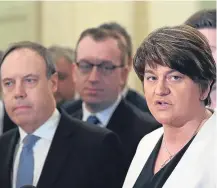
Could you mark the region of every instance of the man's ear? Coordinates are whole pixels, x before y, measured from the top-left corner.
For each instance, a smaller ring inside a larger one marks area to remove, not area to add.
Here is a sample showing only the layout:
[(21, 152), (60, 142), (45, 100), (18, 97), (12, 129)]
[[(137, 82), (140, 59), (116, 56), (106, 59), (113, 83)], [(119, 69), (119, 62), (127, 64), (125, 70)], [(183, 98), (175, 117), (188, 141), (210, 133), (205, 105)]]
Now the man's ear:
[(133, 65), (133, 58), (132, 57), (128, 57), (128, 61), (129, 73), (132, 69)]
[(122, 89), (127, 83), (129, 74), (129, 68), (130, 67), (126, 66), (122, 68), (121, 73), (121, 83), (120, 84)]
[(72, 78), (74, 82), (75, 84), (77, 80), (76, 76), (76, 72), (77, 66), (74, 62), (72, 65), (72, 71), (71, 69), (72, 73)]

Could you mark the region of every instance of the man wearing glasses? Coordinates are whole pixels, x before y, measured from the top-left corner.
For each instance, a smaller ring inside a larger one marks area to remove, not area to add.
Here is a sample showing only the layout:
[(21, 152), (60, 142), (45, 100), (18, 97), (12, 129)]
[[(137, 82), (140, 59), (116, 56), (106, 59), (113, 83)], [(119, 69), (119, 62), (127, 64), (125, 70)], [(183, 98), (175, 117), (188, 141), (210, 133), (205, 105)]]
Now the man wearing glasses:
[(73, 74), (77, 91), (82, 99), (82, 105), (79, 101), (66, 104), (66, 111), (74, 117), (89, 122), (89, 126), (99, 126), (103, 128), (108, 128), (117, 134), (122, 142), (123, 148), (126, 158), (125, 170), (127, 171), (135, 152), (140, 139), (145, 135), (158, 127), (159, 125), (148, 112), (142, 112), (137, 108), (125, 101), (121, 96), (121, 87), (127, 78), (128, 70), (126, 63), (126, 48), (117, 34), (114, 32), (98, 28), (91, 28), (82, 32), (76, 46), (75, 55), (76, 63), (73, 67)]

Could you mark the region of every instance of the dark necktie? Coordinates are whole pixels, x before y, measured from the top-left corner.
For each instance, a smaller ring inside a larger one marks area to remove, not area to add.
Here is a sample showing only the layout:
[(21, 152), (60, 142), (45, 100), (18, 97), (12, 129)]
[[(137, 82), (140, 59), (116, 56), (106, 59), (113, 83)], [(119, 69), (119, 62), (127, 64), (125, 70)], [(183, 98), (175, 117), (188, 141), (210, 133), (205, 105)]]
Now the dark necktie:
[(95, 124), (96, 125), (100, 123), (99, 119), (95, 116), (92, 116), (92, 115), (88, 117), (87, 122), (91, 124)]

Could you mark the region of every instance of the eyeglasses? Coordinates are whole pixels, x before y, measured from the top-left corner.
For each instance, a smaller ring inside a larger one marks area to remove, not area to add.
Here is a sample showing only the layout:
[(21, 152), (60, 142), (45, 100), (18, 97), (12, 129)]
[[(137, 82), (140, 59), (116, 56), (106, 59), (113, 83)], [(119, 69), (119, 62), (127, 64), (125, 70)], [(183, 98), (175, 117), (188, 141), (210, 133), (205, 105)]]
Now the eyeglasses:
[(86, 74), (90, 73), (92, 71), (93, 67), (97, 67), (97, 69), (100, 73), (104, 75), (108, 75), (112, 73), (115, 69), (124, 67), (124, 65), (123, 64), (118, 66), (117, 65), (113, 65), (111, 61), (101, 61), (101, 63), (99, 64), (95, 64), (91, 63), (88, 61), (81, 61), (76, 63), (81, 73)]

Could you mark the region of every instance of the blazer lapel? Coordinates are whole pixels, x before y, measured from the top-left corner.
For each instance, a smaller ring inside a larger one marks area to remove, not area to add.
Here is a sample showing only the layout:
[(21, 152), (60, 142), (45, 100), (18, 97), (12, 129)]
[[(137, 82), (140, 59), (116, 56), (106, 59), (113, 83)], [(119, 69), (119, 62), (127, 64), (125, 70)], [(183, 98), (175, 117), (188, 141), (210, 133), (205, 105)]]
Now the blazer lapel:
[(193, 188), (206, 187), (213, 188), (213, 180), (207, 181), (207, 178), (210, 178), (210, 174), (214, 174), (214, 172), (210, 172), (211, 166), (215, 164), (214, 158), (214, 154), (216, 127), (216, 115), (214, 114), (204, 125), (198, 133), (185, 153), (168, 179), (164, 184), (163, 188), (173, 188), (175, 184), (177, 188), (189, 187)]
[[(123, 100), (123, 98), (120, 103), (115, 110), (112, 116), (111, 117), (110, 121), (108, 123), (107, 128), (111, 130), (116, 133), (116, 134), (121, 135), (122, 132), (124, 132), (125, 126), (123, 125), (129, 124), (128, 117), (129, 116), (125, 114), (127, 113), (126, 111), (125, 104)], [(123, 118), (121, 118), (123, 115), (124, 113), (125, 117)]]
[(17, 128), (12, 134), (12, 138), (8, 140), (7, 146), (5, 147), (9, 147), (4, 151), (6, 152), (5, 156), (5, 160), (3, 161), (2, 162), (3, 165), (1, 167), (3, 170), (4, 174), (2, 176), (4, 177), (4, 181), (5, 181), (7, 185), (3, 185), (6, 187), (12, 187), (12, 178), (13, 166), (13, 162), (14, 156), (16, 145), (18, 141), (19, 137), (19, 132)]
[(132, 188), (137, 181), (141, 180), (139, 177), (143, 169), (143, 168), (147, 161), (150, 155), (163, 133), (163, 128), (160, 128), (156, 130), (149, 135), (148, 135), (141, 140), (137, 148), (137, 150), (132, 161), (126, 177), (125, 180), (123, 187), (124, 188)]
[(72, 117), (74, 117), (80, 120), (82, 120), (83, 112), (82, 114), (82, 109), (77, 110), (74, 114), (73, 112)]
[(7, 131), (16, 127), (16, 126), (9, 117), (4, 108), (3, 124), (3, 133)]
[[(71, 126), (71, 122), (65, 114), (66, 113), (61, 113), (61, 117), (60, 122), (57, 129), (50, 147), (47, 158), (46, 158), (42, 172), (39, 181), (37, 185), (37, 188), (44, 188), (53, 187), (54, 184), (57, 179), (58, 181), (58, 175), (62, 174), (61, 173), (62, 168), (64, 168), (64, 164), (67, 158), (71, 148), (67, 147), (69, 142), (71, 142), (71, 136), (73, 132), (73, 126)], [(69, 129), (65, 128), (69, 126)]]

